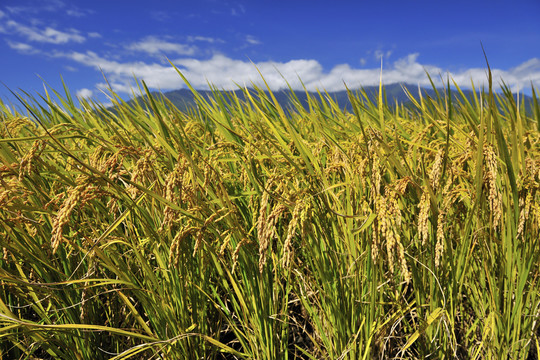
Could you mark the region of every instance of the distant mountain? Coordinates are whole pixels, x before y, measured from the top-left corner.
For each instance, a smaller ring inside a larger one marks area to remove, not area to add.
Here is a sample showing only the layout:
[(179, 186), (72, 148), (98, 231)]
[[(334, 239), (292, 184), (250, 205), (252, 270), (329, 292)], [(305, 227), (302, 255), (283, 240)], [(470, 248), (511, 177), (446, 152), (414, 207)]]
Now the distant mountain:
[[(413, 105), (403, 89), (406, 88), (415, 98), (419, 98), (419, 90), (418, 86), (407, 84), (392, 84), (384, 86), (387, 103), (392, 106), (396, 104)], [(162, 93), (152, 93), (158, 97), (163, 96), (166, 98), (181, 111), (185, 111), (196, 106), (195, 98), (191, 90), (187, 89), (180, 89)], [(328, 92), (328, 95), (338, 104), (340, 108), (352, 112), (353, 110), (346, 90), (342, 91)], [(287, 110), (294, 107), (291, 101), (291, 93), (287, 90), (274, 91), (273, 94), (280, 105)], [(363, 88), (368, 97), (372, 102), (376, 103), (378, 96), (379, 86), (369, 86)], [(304, 107), (308, 107), (307, 94), (303, 91), (295, 91), (296, 96)], [(525, 109), (527, 112), (531, 111), (532, 97), (528, 96), (520, 95), (520, 102), (523, 97), (525, 104)], [(422, 96), (435, 98), (436, 94), (435, 90), (426, 88), (420, 88)], [(235, 90), (229, 92), (234, 94), (242, 101), (246, 99), (243, 90)], [(212, 97), (212, 92), (208, 90), (198, 90), (198, 93), (207, 98)], [(472, 100), (474, 93), (470, 90), (461, 90), (468, 99)], [(460, 98), (457, 91), (453, 89), (454, 100)], [(315, 92), (308, 92), (308, 94), (318, 99), (319, 95)], [(438, 89), (440, 96), (444, 96), (446, 89)], [(140, 101), (143, 99), (138, 98), (129, 102)], [(354, 94), (357, 90), (352, 90)], [(514, 95), (515, 100), (518, 97)]]

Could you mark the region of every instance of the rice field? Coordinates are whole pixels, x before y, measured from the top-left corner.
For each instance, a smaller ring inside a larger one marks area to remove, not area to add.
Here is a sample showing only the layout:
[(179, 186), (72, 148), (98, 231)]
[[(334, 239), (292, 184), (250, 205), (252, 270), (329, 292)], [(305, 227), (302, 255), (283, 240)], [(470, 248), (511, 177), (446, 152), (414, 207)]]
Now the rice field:
[(142, 82), (139, 89), (145, 101), (127, 103), (111, 90), (112, 108), (52, 90), (38, 98), (21, 96), (22, 111), (0, 102), (0, 357), (7, 359), (523, 359), (534, 359), (540, 347), (540, 106), (535, 88), (530, 105), (516, 99), (504, 83), (496, 93), (491, 85), (467, 97), (452, 83), (432, 97), (410, 93), (411, 105), (387, 104), (382, 84), (376, 102), (363, 91), (348, 91), (353, 112), (344, 111), (323, 91), (302, 105), (291, 90), (292, 108), (284, 109), (267, 88), (244, 89), (245, 100), (215, 88), (210, 99), (195, 93), (198, 105), (183, 113), (162, 97), (153, 96)]

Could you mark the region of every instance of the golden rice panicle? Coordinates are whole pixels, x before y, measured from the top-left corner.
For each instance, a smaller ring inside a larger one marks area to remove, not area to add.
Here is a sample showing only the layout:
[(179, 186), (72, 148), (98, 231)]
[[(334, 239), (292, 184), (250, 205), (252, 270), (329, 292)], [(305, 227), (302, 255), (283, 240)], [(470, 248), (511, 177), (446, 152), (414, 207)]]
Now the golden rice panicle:
[(517, 233), (517, 238), (522, 237), (525, 225), (525, 224), (529, 218), (530, 213), (531, 209), (531, 205), (533, 196), (533, 192), (529, 190), (526, 194), (525, 200), (522, 198), (519, 199), (520, 213), (518, 226)]
[(238, 265), (238, 260), (240, 252), (241, 249), (244, 245), (249, 243), (249, 239), (247, 238), (241, 238), (243, 239), (239, 242), (234, 250), (232, 259), (233, 263), (231, 273), (235, 273), (235, 271)]
[(175, 236), (172, 241), (169, 252), (169, 264), (171, 265), (178, 266), (179, 260), (181, 254), (180, 250), (180, 246), (184, 239), (195, 232), (198, 228), (188, 225), (181, 231), (177, 232)]
[(373, 224), (371, 250), (371, 256), (374, 263), (378, 259), (380, 248), (381, 238), (386, 231), (386, 208), (384, 205), (385, 200), (382, 195), (378, 194), (375, 199), (373, 205), (376, 216)]
[(218, 252), (221, 257), (225, 256), (227, 249), (229, 249), (231, 244), (231, 240), (233, 239), (234, 233), (232, 229), (227, 229), (229, 230), (225, 230), (222, 234), (220, 234), (223, 239)]
[(68, 190), (68, 195), (53, 221), (51, 245), (54, 253), (55, 253), (63, 239), (63, 227), (69, 222), (71, 214), (76, 207), (81, 207), (84, 201), (90, 198), (93, 188), (87, 184), (84, 183)]
[(375, 220), (375, 224), (373, 228), (372, 235), (371, 252), (371, 256), (374, 263), (377, 259), (379, 255), (379, 251), (380, 241), (379, 231), (377, 228), (377, 224), (378, 220)]
[(349, 162), (347, 159), (347, 155), (343, 153), (343, 151), (337, 146), (329, 147), (329, 152), (328, 156), (329, 160), (325, 169), (324, 168), (325, 175), (336, 174), (342, 173), (348, 169), (347, 165)]
[[(406, 177), (397, 181), (395, 185), (393, 195), (392, 210), (398, 231), (398, 234), (400, 233), (399, 229), (401, 228), (402, 222), (402, 217), (400, 208), (397, 200), (398, 196), (402, 196), (405, 194), (408, 184), (412, 181), (410, 177)], [(407, 284), (411, 281), (411, 274), (406, 262), (405, 255), (405, 251), (404, 246), (399, 235), (398, 235), (397, 248), (398, 261), (399, 261), (401, 268), (401, 272), (404, 279)]]
[(107, 201), (106, 207), (108, 210), (108, 214), (111, 215), (120, 215), (120, 205), (117, 197), (113, 196), (111, 196), (111, 197), (108, 202)]
[[(173, 203), (181, 203), (185, 195), (184, 192), (184, 176), (188, 168), (187, 161), (181, 156), (176, 164), (172, 172), (167, 175), (165, 181), (165, 199)], [(179, 213), (167, 205), (164, 207), (164, 214), (160, 230), (168, 229), (176, 219)], [(178, 190), (179, 194), (176, 194)]]
[(385, 231), (386, 221), (385, 207), (382, 206), (382, 201), (380, 192), (382, 179), (381, 172), (381, 168), (379, 160), (379, 154), (375, 149), (376, 147), (370, 139), (368, 142), (368, 156), (371, 161), (371, 175), (370, 198), (374, 211), (377, 215), (374, 224), (372, 234), (371, 255), (374, 262), (376, 261), (379, 255), (381, 236)]
[[(529, 221), (531, 214), (537, 214), (538, 210), (538, 206), (537, 202), (533, 201), (537, 194), (540, 187), (540, 160), (535, 161), (530, 158), (526, 158), (525, 175), (522, 177), (523, 181), (523, 187), (519, 201), (520, 213), (517, 233), (517, 237), (523, 237), (526, 222), (532, 225), (534, 224)], [(537, 227), (535, 231), (538, 231)]]
[(204, 227), (200, 227), (202, 228), (199, 228), (196, 234), (196, 240), (194, 245), (194, 249), (192, 255), (194, 257), (196, 256), (197, 252), (201, 245), (203, 237), (205, 232), (205, 228)]
[(87, 186), (83, 184), (69, 190), (68, 193), (68, 197), (64, 201), (61, 207), (53, 221), (52, 227), (52, 231), (51, 246), (53, 250), (55, 254), (59, 246), (63, 239), (63, 228), (69, 221), (70, 216), (75, 207), (81, 203), (82, 195), (83, 192), (86, 187)]
[(105, 155), (105, 150), (106, 150), (102, 145), (98, 145), (92, 152), (89, 156), (88, 159), (89, 163), (91, 166), (101, 170), (105, 161), (104, 159)]
[[(135, 183), (142, 180), (147, 180), (152, 181), (156, 177), (154, 172), (153, 165), (155, 162), (155, 152), (149, 149), (145, 149), (143, 153), (144, 155), (139, 157), (134, 167), (134, 169), (131, 175), (131, 181)], [(139, 195), (140, 191), (135, 187), (129, 184), (128, 191), (133, 199), (135, 199)]]
[(43, 151), (48, 141), (42, 140), (35, 140), (29, 152), (24, 155), (19, 165), (19, 181), (22, 181), (25, 175), (30, 175), (34, 170), (34, 166), (35, 162), (39, 157)]
[[(378, 195), (376, 199), (375, 206), (377, 217), (376, 217), (374, 233), (376, 233), (376, 236), (374, 236), (374, 242), (373, 247), (378, 246), (374, 254), (374, 249), (372, 249), (372, 255), (374, 262), (378, 256), (378, 253), (381, 239), (385, 239), (387, 248), (389, 267), (393, 274), (393, 254), (389, 251), (393, 246), (393, 241), (394, 239), (392, 235), (387, 234), (388, 230), (388, 217), (386, 205), (386, 199), (383, 195)], [(374, 243), (377, 241), (377, 244)]]
[(437, 153), (434, 160), (432, 169), (429, 176), (432, 189), (435, 191), (439, 188), (441, 173), (442, 173), (442, 169), (444, 150), (440, 149)]
[(435, 254), (435, 267), (438, 267), (440, 264), (440, 260), (442, 256), (444, 249), (445, 235), (444, 231), (446, 215), (445, 213), (441, 211), (438, 216), (437, 223), (436, 241)]
[(386, 236), (387, 244), (387, 251), (390, 264), (390, 269), (392, 273), (394, 268), (394, 256), (396, 256), (401, 270), (401, 273), (406, 283), (409, 283), (411, 275), (406, 262), (404, 248), (401, 236), (402, 216), (398, 201), (398, 196), (404, 195), (408, 184), (410, 182), (410, 178), (406, 177), (399, 180), (392, 185), (388, 185), (385, 190), (386, 200), (384, 204), (386, 207), (385, 216), (386, 214), (386, 233), (381, 235)]
[(127, 171), (123, 167), (123, 162), (125, 157), (125, 153), (121, 147), (115, 153), (108, 157), (99, 170), (102, 172), (107, 174), (111, 180), (115, 180), (119, 178), (123, 175), (127, 175)]
[(502, 194), (498, 191), (496, 183), (497, 177), (497, 157), (491, 145), (487, 144), (483, 148), (484, 160), (484, 184), (488, 192), (488, 204), (492, 215), (493, 223), (493, 227), (495, 230), (499, 227), (502, 215)]
[(26, 117), (11, 117), (6, 120), (2, 119), (2, 123), (0, 127), (0, 138), (6, 138), (17, 137), (17, 136), (23, 127), (36, 128), (36, 124)]
[(370, 157), (366, 155), (364, 148), (364, 140), (362, 136), (357, 136), (352, 139), (352, 142), (348, 144), (349, 146), (347, 153), (348, 158), (349, 168), (356, 181), (359, 181), (362, 189), (369, 187), (368, 181), (369, 163)]
[(532, 207), (531, 211), (532, 215), (532, 219), (529, 221), (532, 230), (535, 234), (539, 235), (540, 225), (540, 201), (533, 201), (532, 203)]
[(405, 252), (403, 244), (401, 242), (397, 242), (398, 246), (397, 250), (398, 254), (398, 258), (400, 265), (403, 278), (406, 284), (409, 284), (411, 280), (411, 273), (408, 267), (407, 263), (405, 259)]
[[(425, 126), (425, 128), (414, 137), (411, 142), (413, 144), (420, 144), (427, 134), (434, 126), (433, 124), (428, 124), (430, 125)], [(411, 158), (412, 156), (413, 151), (415, 151), (415, 147), (412, 146), (408, 148), (407, 154), (407, 158)]]
[(311, 212), (312, 208), (311, 207), (311, 202), (304, 200), (302, 200), (302, 210), (300, 214), (300, 220), (299, 218), (302, 239), (303, 238), (307, 237), (308, 227), (311, 223)]
[(89, 202), (96, 198), (109, 195), (107, 192), (102, 190), (95, 185), (87, 182), (88, 181), (84, 181), (75, 187), (70, 188), (67, 192), (67, 196), (55, 217), (54, 216), (52, 227), (51, 246), (53, 250), (53, 254), (56, 252), (60, 244), (65, 240), (63, 236), (63, 228), (70, 220), (71, 215), (75, 208), (82, 208)]
[(292, 215), (291, 221), (289, 223), (287, 230), (287, 236), (283, 246), (282, 266), (285, 268), (288, 268), (294, 255), (294, 248), (292, 244), (292, 241), (298, 227), (298, 223), (299, 223), (304, 206), (304, 200), (299, 200), (295, 205)]
[[(175, 201), (174, 187), (179, 184), (179, 175), (176, 168), (172, 172), (167, 175), (165, 182), (165, 198), (169, 201)], [(170, 206), (166, 205), (164, 209), (164, 214), (161, 226), (160, 227), (160, 231), (163, 231), (164, 229), (168, 229), (175, 219), (177, 214)]]
[(257, 221), (257, 234), (259, 246), (259, 269), (261, 274), (266, 263), (267, 255), (270, 242), (275, 235), (275, 226), (281, 215), (286, 210), (286, 206), (282, 204), (276, 204), (268, 216), (267, 213), (270, 207), (271, 209), (270, 198), (270, 192), (275, 182), (277, 186), (274, 192), (279, 193), (283, 191), (283, 185), (286, 184), (273, 174), (267, 181), (262, 193), (259, 208), (259, 215)]
[(392, 223), (391, 216), (389, 212), (388, 199), (385, 197), (380, 195), (378, 198), (377, 207), (378, 231), (380, 239), (384, 239), (386, 242), (387, 257), (389, 269), (393, 275), (395, 267), (394, 254), (394, 249), (399, 241), (399, 235), (395, 234), (394, 228), (395, 224)]
[[(410, 180), (409, 178), (405, 178), (399, 180), (393, 184), (385, 186), (384, 195), (377, 193), (374, 205), (374, 210), (377, 216), (374, 221), (372, 234), (371, 257), (374, 262), (378, 260), (381, 243), (384, 240), (386, 249), (386, 259), (388, 264), (388, 268), (391, 274), (394, 274), (396, 265), (400, 268), (403, 277), (407, 283), (410, 281), (410, 275), (405, 258), (404, 247), (400, 237), (402, 220), (401, 212), (398, 202), (398, 194), (403, 195)], [(398, 263), (396, 264), (396, 257)]]
[(13, 201), (14, 197), (13, 195), (14, 191), (12, 189), (8, 189), (1, 192), (0, 193), (0, 207), (6, 206), (8, 204)]
[(271, 242), (276, 235), (276, 225), (279, 220), (281, 216), (286, 210), (286, 206), (282, 204), (277, 204), (274, 208), (266, 220), (263, 231), (262, 235), (259, 236), (259, 270), (262, 274), (267, 258), (269, 249)]
[(422, 245), (426, 245), (425, 244), (429, 237), (429, 224), (430, 202), (429, 195), (427, 185), (422, 186), (422, 194), (421, 199), (418, 206), (419, 207), (418, 224), (418, 232), (420, 241)]
[[(197, 233), (197, 237), (196, 242), (194, 247), (193, 256), (195, 256), (202, 243), (202, 240), (207, 229), (210, 225), (218, 223), (230, 214), (232, 212), (226, 208), (221, 208), (206, 219), (203, 225), (199, 229)], [(225, 214), (221, 213), (225, 212)]]

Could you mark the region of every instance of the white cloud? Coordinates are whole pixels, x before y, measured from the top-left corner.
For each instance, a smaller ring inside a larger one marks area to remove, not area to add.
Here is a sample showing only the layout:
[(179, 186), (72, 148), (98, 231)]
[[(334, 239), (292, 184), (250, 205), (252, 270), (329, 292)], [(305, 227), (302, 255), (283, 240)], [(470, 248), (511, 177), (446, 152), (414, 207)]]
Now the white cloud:
[(84, 37), (80, 35), (78, 31), (74, 29), (70, 29), (66, 32), (60, 31), (47, 26), (45, 29), (39, 29), (35, 27), (28, 27), (12, 20), (7, 22), (7, 26), (24, 36), (31, 41), (58, 44), (64, 44), (70, 42), (74, 42), (81, 43), (85, 41)]
[(193, 55), (195, 52), (195, 48), (193, 47), (177, 43), (168, 42), (152, 36), (148, 36), (138, 42), (130, 44), (126, 48), (130, 50), (139, 51), (145, 52), (152, 55), (156, 55), (162, 53), (170, 54), (187, 55)]
[(385, 52), (381, 50), (375, 50), (373, 54), (375, 59), (379, 61), (382, 59), (387, 59), (391, 56), (392, 52), (393, 51), (389, 50)]
[[(195, 88), (204, 89), (210, 83), (222, 89), (236, 89), (238, 85), (250, 87), (253, 83), (259, 86), (264, 86), (258, 71), (262, 73), (271, 89), (276, 90), (287, 88), (287, 80), (294, 90), (303, 90), (301, 80), (308, 90), (324, 89), (328, 91), (343, 90), (345, 84), (350, 88), (355, 88), (379, 84), (380, 68), (353, 68), (348, 64), (337, 65), (326, 71), (318, 61), (311, 59), (301, 59), (284, 62), (267, 61), (254, 64), (248, 61), (236, 60), (221, 54), (216, 54), (209, 59), (180, 58), (172, 61), (186, 77)], [(53, 56), (68, 58), (81, 64), (103, 71), (111, 83), (113, 90), (125, 93), (131, 93), (130, 89), (134, 84), (134, 78), (145, 81), (149, 87), (165, 91), (185, 87), (181, 78), (171, 66), (155, 63), (146, 63), (141, 61), (129, 62), (112, 61), (91, 51), (84, 53), (75, 52), (67, 53), (57, 53)], [(384, 84), (399, 83), (406, 83), (424, 86), (430, 86), (426, 71), (438, 85), (439, 74), (446, 78), (447, 71), (437, 66), (423, 64), (418, 61), (419, 54), (415, 53), (384, 65), (382, 78)], [(502, 78), (513, 89), (527, 87), (532, 80), (536, 87), (540, 85), (540, 59), (534, 58), (508, 70), (492, 69), (495, 87)], [(460, 87), (469, 88), (472, 80), (477, 88), (487, 84), (486, 68), (472, 68), (449, 73), (450, 77), (456, 81)], [(100, 83), (99, 88), (106, 87)]]
[(96, 12), (92, 10), (81, 9), (76, 7), (72, 7), (72, 8), (66, 10), (66, 14), (69, 16), (76, 17), (84, 17), (94, 13)]
[(27, 53), (31, 53), (35, 51), (35, 50), (31, 45), (24, 43), (17, 42), (7, 41), (8, 46), (13, 49), (17, 51)]
[(82, 88), (76, 92), (77, 97), (82, 98), (89, 98), (93, 96), (93, 91), (89, 89), (85, 88)]
[[(3, 22), (6, 20), (2, 20), (2, 24), (1, 22), (0, 25), (0, 33), (5, 33), (6, 31), (5, 27), (2, 25), (4, 25)], [(5, 13), (0, 10), (0, 19), (4, 18), (6, 16)]]
[(15, 14), (27, 14), (34, 13), (32, 14), (38, 13), (42, 11), (53, 12), (57, 11), (65, 6), (64, 2), (60, 0), (49, 0), (47, 1), (41, 1), (36, 4), (33, 4), (33, 6), (7, 6), (6, 8), (10, 13)]
[(149, 87), (165, 89), (172, 89), (179, 88), (182, 83), (175, 71), (171, 66), (166, 66), (158, 64), (148, 64), (140, 61), (124, 63), (106, 59), (99, 56), (93, 52), (89, 51), (85, 53), (75, 52), (68, 53), (56, 52), (52, 56), (68, 58), (84, 65), (92, 67), (99, 71), (103, 71), (108, 78), (113, 82), (112, 86), (115, 91), (129, 92), (129, 84), (132, 84), (134, 76), (140, 80), (144, 80)]
[(57, 13), (63, 11), (69, 16), (76, 17), (83, 17), (95, 13), (95, 11), (86, 9), (82, 9), (78, 7), (71, 4), (71, 2), (66, 5), (65, 1), (57, 0), (48, 0), (46, 1), (35, 1), (33, 5), (15, 6), (6, 6), (5, 9), (10, 13), (16, 15), (25, 14), (23, 15), (33, 14), (37, 14), (43, 12), (55, 12)]
[(246, 36), (246, 40), (249, 44), (254, 45), (262, 44), (261, 43), (261, 41), (260, 41), (253, 36), (252, 35), (248, 35)]
[(11, 14), (28, 13), (35, 13), (37, 12), (35, 8), (30, 7), (18, 6), (8, 6), (4, 8)]
[(231, 15), (236, 16), (240, 16), (246, 13), (246, 11), (244, 7), (240, 4), (236, 4), (238, 5), (238, 9), (237, 9), (233, 7), (231, 10)]
[(93, 38), (101, 38), (102, 36), (102, 35), (96, 32), (89, 32), (88, 35), (88, 37)]
[(215, 43), (224, 43), (224, 41), (222, 39), (209, 37), (199, 36), (188, 36), (187, 39), (188, 42), (193, 42), (198, 41), (202, 42)]
[(70, 9), (72, 10), (67, 10), (66, 13), (67, 15), (75, 17), (84, 17), (86, 14), (83, 12), (79, 10), (75, 9)]
[(85, 41), (85, 39), (83, 36), (79, 35), (77, 30), (71, 29), (67, 32), (64, 32), (48, 27), (42, 32), (41, 36), (39, 33), (33, 40), (48, 42), (56, 44), (60, 44), (64, 43), (73, 42), (81, 43)]
[(124, 93), (128, 94), (132, 93), (134, 89), (132, 85), (133, 84), (128, 83), (110, 82), (108, 83), (100, 83), (96, 84), (96, 88), (107, 93), (110, 87), (114, 92), (119, 93)]
[(243, 86), (250, 86), (252, 82), (260, 86), (264, 85), (257, 70), (261, 71), (269, 85), (274, 89), (281, 89), (287, 87), (285, 79), (290, 82), (296, 88), (302, 88), (298, 76), (305, 82), (313, 82), (322, 72), (322, 67), (316, 60), (292, 60), (285, 63), (275, 62), (259, 62), (254, 65), (251, 62), (231, 59), (223, 55), (218, 54), (207, 60), (185, 59), (178, 59), (173, 62), (183, 73), (194, 86), (199, 88), (206, 87), (208, 81), (220, 88), (229, 89), (233, 89), (237, 88), (237, 84)]

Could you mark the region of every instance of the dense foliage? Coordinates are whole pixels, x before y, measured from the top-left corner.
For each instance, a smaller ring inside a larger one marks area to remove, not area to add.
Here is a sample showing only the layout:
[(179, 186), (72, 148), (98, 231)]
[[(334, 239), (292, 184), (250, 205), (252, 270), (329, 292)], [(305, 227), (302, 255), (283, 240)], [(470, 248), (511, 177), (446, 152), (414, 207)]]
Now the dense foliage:
[(519, 103), (504, 84), (501, 93), (475, 90), (473, 98), (449, 87), (428, 98), (410, 96), (413, 106), (388, 106), (382, 86), (376, 102), (362, 92), (348, 92), (353, 112), (344, 111), (323, 92), (303, 106), (291, 95), (295, 108), (284, 110), (269, 91), (244, 89), (244, 99), (214, 89), (212, 99), (196, 95), (198, 106), (183, 112), (143, 88), (146, 102), (126, 104), (111, 91), (112, 109), (82, 99), (76, 104), (69, 94), (22, 99), (25, 111), (16, 111), (0, 102), (0, 236), (3, 252), (0, 262), (0, 353), (7, 358), (102, 359), (244, 359), (499, 358), (525, 359), (537, 350), (540, 313), (540, 108), (534, 88), (532, 104)]

